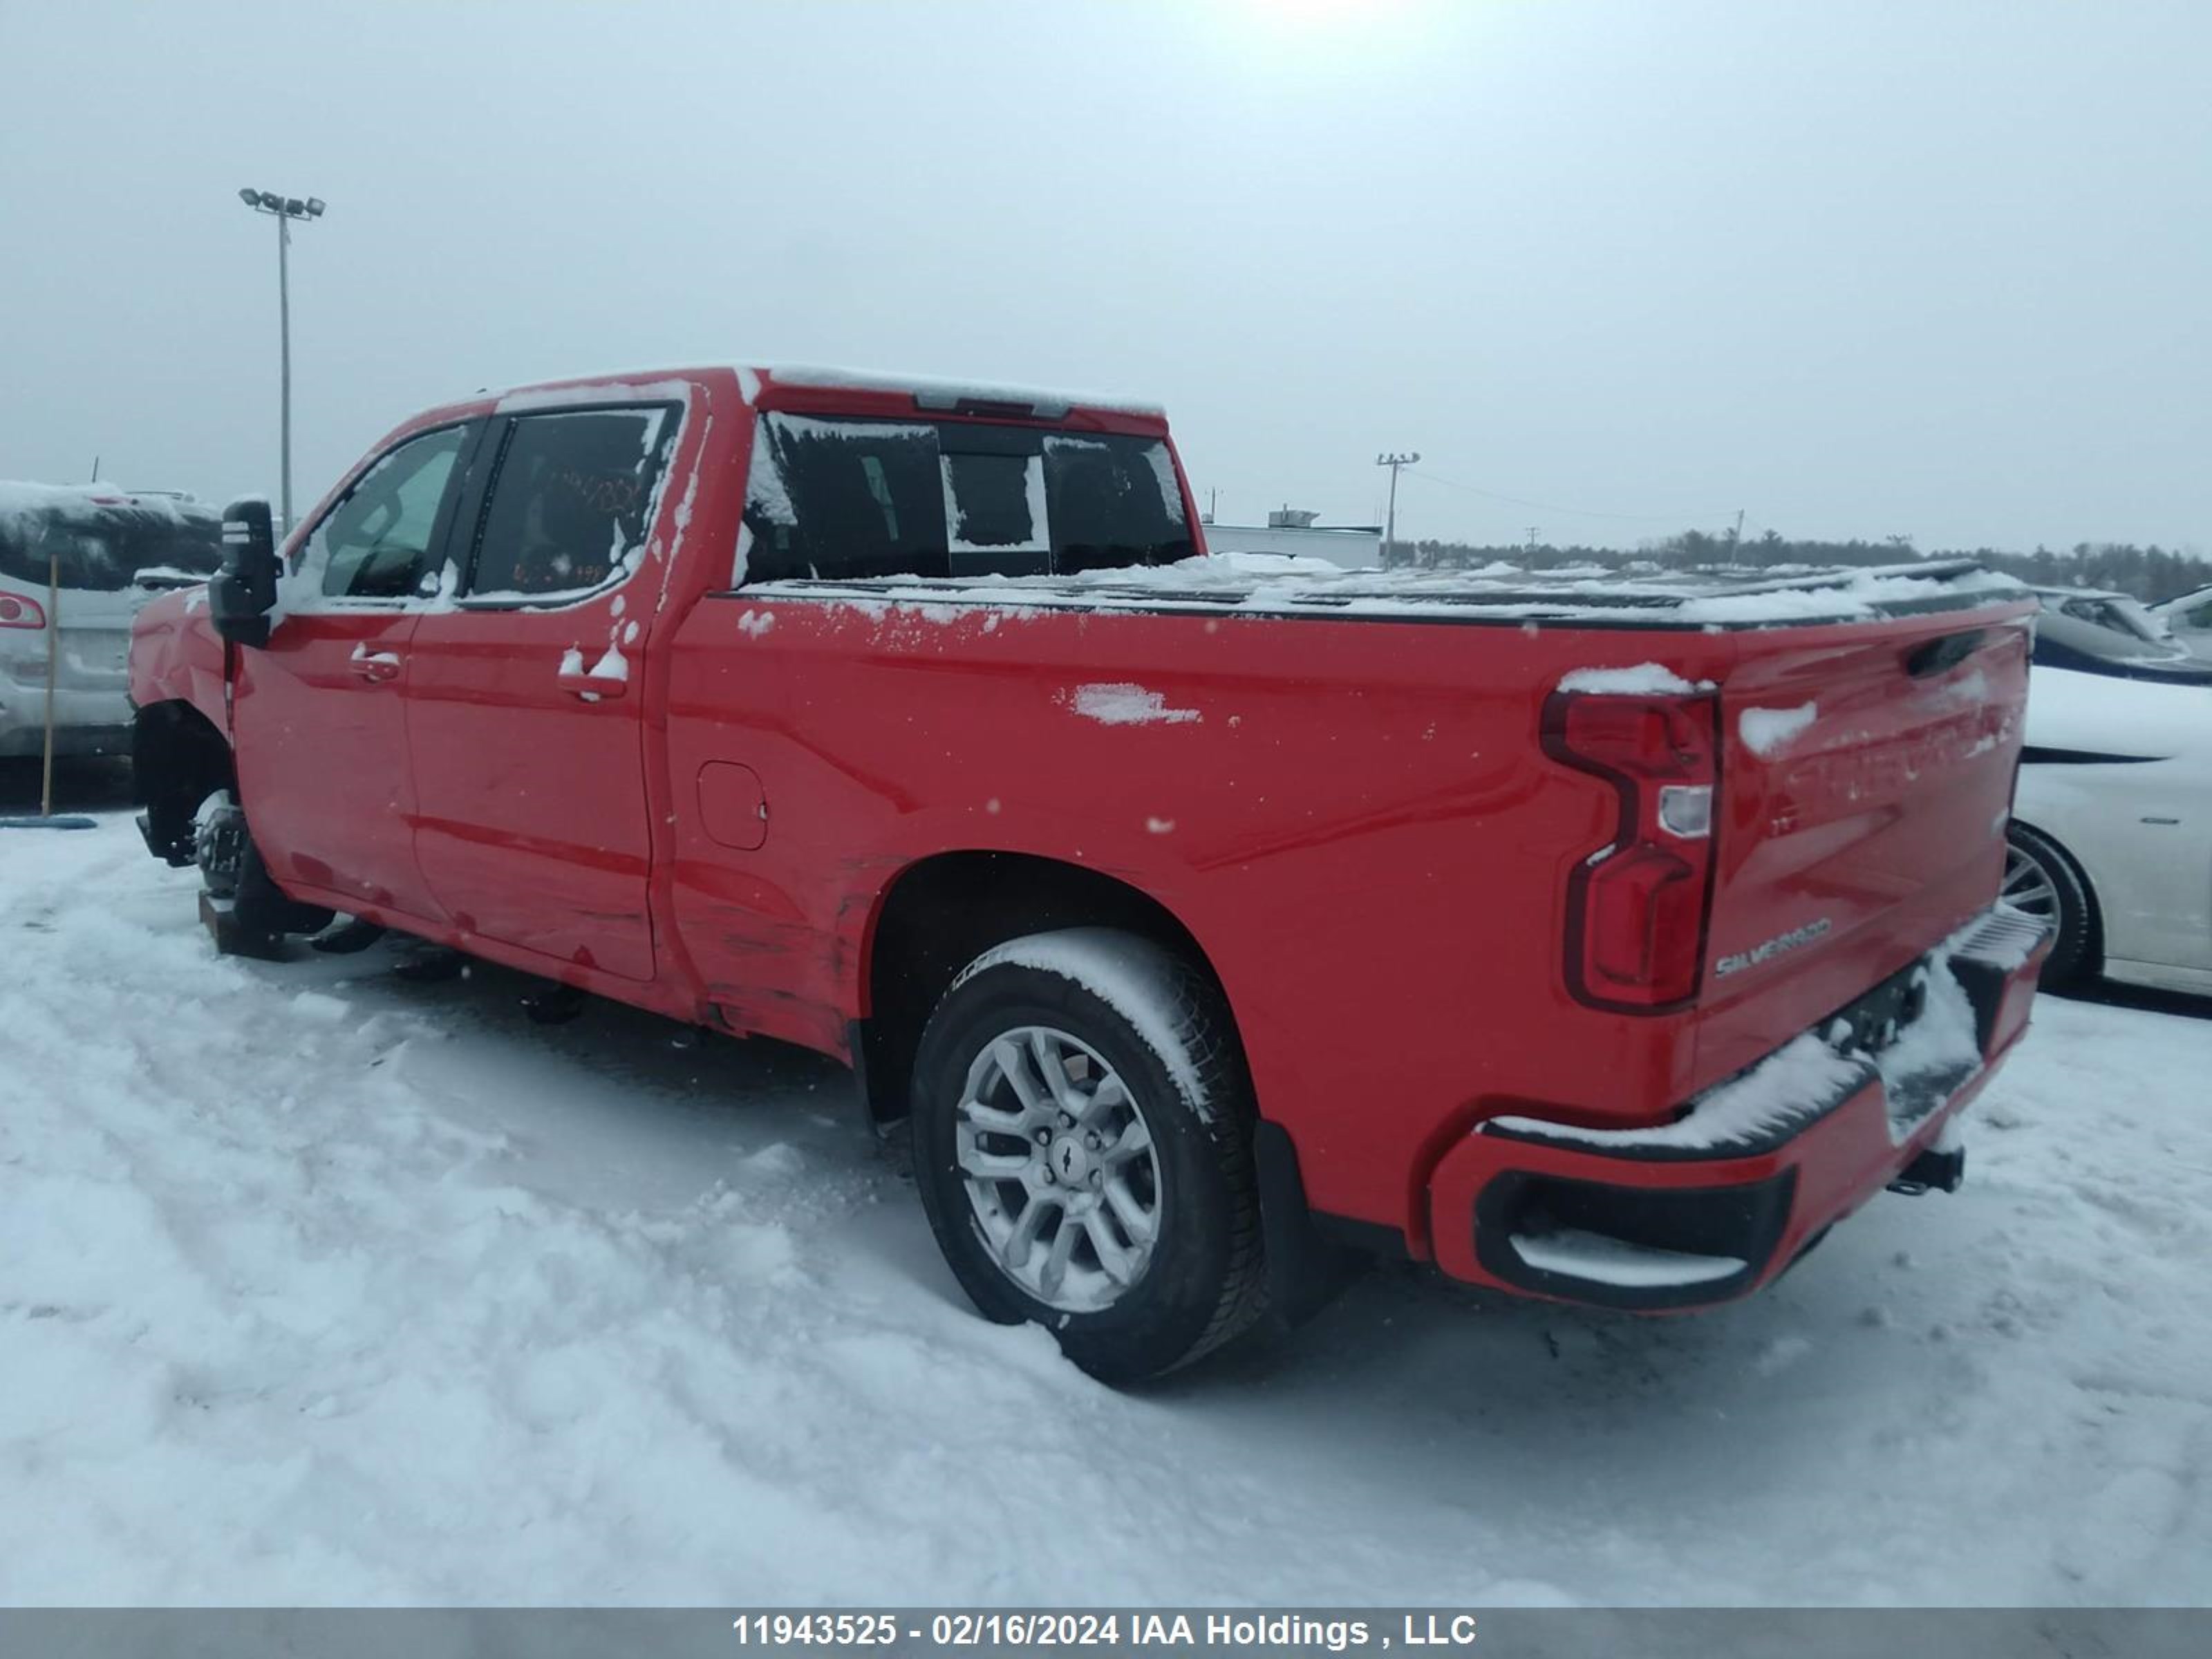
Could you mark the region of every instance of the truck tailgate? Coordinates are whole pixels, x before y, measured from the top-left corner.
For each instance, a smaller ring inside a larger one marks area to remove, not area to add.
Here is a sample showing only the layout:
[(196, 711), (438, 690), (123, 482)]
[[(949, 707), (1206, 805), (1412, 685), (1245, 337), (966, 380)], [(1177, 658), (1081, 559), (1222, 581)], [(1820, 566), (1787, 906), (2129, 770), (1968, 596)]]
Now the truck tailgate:
[(1723, 741), (1716, 868), (1695, 1071), (1707, 1085), (1752, 1064), (1923, 954), (1990, 902), (1997, 887), (2027, 691), (2027, 620), (1950, 612), (1852, 625), (1749, 632), (1739, 636), (1742, 654), (1722, 689)]

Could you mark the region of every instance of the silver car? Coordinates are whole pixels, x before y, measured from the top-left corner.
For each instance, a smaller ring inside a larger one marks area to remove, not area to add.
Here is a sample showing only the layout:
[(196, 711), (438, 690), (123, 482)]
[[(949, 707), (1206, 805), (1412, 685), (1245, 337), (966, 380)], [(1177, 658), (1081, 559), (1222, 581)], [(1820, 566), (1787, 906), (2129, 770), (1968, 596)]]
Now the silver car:
[(125, 492), (100, 485), (68, 487), (0, 482), (0, 757), (38, 755), (45, 747), (50, 678), (57, 754), (128, 754), (131, 733), (127, 663), (131, 623), (137, 610), (160, 590), (202, 582), (221, 565), (220, 514), (188, 496), (155, 492)]
[(2212, 659), (2212, 586), (2180, 596), (2153, 608), (2154, 614), (2165, 625), (2173, 640), (2199, 658)]

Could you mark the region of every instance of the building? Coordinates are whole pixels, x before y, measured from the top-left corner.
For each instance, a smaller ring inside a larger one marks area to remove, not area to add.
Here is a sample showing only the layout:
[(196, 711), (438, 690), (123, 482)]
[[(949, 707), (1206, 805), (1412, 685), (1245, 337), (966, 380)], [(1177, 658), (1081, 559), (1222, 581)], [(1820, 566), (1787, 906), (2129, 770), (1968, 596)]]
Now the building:
[(1315, 525), (1316, 513), (1284, 507), (1269, 513), (1267, 526), (1205, 522), (1205, 544), (1211, 553), (1264, 553), (1316, 556), (1345, 569), (1375, 568), (1382, 564), (1382, 527)]

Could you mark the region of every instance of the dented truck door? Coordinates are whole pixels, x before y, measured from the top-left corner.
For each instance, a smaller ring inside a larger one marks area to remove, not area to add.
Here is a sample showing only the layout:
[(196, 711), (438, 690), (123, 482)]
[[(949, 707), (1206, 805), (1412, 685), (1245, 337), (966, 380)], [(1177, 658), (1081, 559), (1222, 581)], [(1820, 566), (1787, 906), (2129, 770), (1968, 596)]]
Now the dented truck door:
[(573, 966), (645, 981), (655, 972), (648, 893), (652, 848), (644, 780), (644, 669), (665, 550), (655, 538), (655, 520), (682, 415), (680, 402), (537, 410), (496, 418), (456, 538), (456, 596), (418, 626), (405, 706), (418, 812), (416, 854), (433, 891), (462, 930)]

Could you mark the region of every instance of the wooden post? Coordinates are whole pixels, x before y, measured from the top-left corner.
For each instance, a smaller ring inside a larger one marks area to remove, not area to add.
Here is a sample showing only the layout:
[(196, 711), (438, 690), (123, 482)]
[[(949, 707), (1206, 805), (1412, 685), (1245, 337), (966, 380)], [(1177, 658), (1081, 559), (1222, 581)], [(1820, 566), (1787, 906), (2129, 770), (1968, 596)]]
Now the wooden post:
[(48, 657), (45, 705), (45, 740), (41, 799), (41, 816), (51, 817), (53, 812), (53, 769), (55, 742), (55, 701), (60, 638), (58, 601), (58, 551), (50, 552), (49, 591), (47, 607)]

